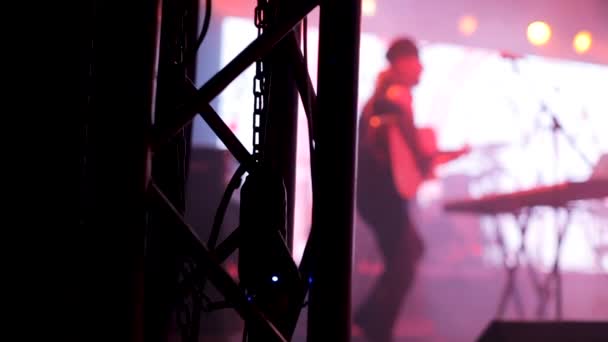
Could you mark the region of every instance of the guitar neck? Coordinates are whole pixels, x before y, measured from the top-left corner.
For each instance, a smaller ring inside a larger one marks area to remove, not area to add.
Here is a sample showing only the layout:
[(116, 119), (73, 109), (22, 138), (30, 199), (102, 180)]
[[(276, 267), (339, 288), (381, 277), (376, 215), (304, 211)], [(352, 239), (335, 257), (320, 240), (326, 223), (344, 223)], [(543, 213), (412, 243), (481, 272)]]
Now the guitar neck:
[(439, 165), (450, 162), (458, 158), (467, 153), (466, 151), (462, 150), (459, 150), (455, 151), (442, 151), (436, 152), (433, 156), (433, 158), (434, 164)]

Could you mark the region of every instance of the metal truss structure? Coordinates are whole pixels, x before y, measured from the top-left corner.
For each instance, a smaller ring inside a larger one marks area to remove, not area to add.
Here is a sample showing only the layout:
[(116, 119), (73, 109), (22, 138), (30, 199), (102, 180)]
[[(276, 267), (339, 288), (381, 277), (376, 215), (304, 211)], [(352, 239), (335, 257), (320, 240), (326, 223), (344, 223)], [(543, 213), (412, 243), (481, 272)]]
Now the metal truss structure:
[[(265, 13), (256, 12), (256, 24), (263, 15), (273, 23), (264, 27), (259, 37), (199, 89), (191, 82), (193, 71), (191, 54), (196, 43), (197, 0), (142, 0), (130, 3), (96, 1), (90, 34), (94, 38), (89, 57), (91, 86), (87, 125), (87, 191), (91, 205), (84, 210), (83, 220), (111, 241), (117, 262), (107, 264), (116, 268), (109, 283), (119, 295), (113, 308), (118, 312), (115, 322), (129, 321), (129, 340), (167, 341), (171, 311), (178, 310), (183, 341), (198, 341), (200, 311), (227, 306), (235, 309), (244, 320), (249, 341), (286, 341), (291, 339), (302, 305), (308, 295), (308, 341), (349, 341), (355, 167), (356, 158), (357, 94), (360, 21), (360, 1), (310, 0), (261, 0), (257, 3), (273, 10)], [(240, 164), (221, 202), (209, 242), (203, 242), (184, 221), (189, 125), (195, 115), (200, 115)], [(273, 67), (267, 87), (266, 118), (258, 132), (264, 135), (263, 159), (249, 153), (209, 104), (239, 75), (255, 62), (263, 61)], [(313, 189), (313, 216), (311, 232), (300, 267), (296, 267), (289, 253), (289, 233), (293, 226), (297, 97), (299, 92), (309, 121)], [(302, 21), (316, 6), (320, 7), (318, 82), (316, 95), (299, 45), (298, 30)], [(240, 225), (225, 241), (218, 241), (218, 234), (230, 194), (239, 187), (244, 173), (250, 174), (242, 188)], [(239, 284), (224, 270), (221, 263), (238, 248), (239, 252)], [(211, 283), (226, 299), (221, 303), (212, 303), (205, 294), (206, 283)], [(115, 336), (114, 340), (124, 340), (125, 336)]]

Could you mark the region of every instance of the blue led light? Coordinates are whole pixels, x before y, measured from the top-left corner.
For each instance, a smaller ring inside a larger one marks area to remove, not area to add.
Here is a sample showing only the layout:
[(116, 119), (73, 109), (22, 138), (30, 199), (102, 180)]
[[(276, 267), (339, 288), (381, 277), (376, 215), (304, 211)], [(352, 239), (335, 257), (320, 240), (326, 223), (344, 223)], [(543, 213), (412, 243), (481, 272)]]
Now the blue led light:
[(278, 282), (279, 278), (278, 276), (274, 275), (271, 277), (272, 282), (276, 282), (274, 283)]

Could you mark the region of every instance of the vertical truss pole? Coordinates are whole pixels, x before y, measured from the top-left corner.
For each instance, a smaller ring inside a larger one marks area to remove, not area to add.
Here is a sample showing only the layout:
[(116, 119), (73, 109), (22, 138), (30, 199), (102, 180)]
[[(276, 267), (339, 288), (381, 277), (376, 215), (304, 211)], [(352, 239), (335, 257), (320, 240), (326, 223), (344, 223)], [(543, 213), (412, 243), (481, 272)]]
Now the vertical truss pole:
[[(154, 123), (162, 126), (171, 119), (175, 108), (190, 94), (185, 91), (190, 85), (187, 78), (189, 69), (184, 60), (185, 55), (193, 53), (197, 32), (198, 0), (175, 0), (173, 1), (163, 1), (158, 68), (158, 77)], [(145, 342), (163, 342), (168, 340), (177, 279), (176, 265), (178, 250), (160, 232), (164, 230), (177, 230), (175, 221), (171, 215), (165, 211), (150, 211), (148, 233), (146, 237), (145, 299)], [(189, 138), (188, 134), (190, 123), (184, 129), (155, 151), (152, 166), (152, 175), (156, 184), (183, 216), (185, 211), (185, 192)]]
[[(288, 250), (292, 250), (294, 219), (296, 179), (297, 116), (298, 112), (298, 94), (292, 67), (291, 49), (293, 40), (298, 40), (299, 24), (285, 36), (274, 48), (266, 59), (272, 69), (270, 81), (269, 106), (267, 115), (268, 127), (265, 133), (266, 141), (264, 153), (265, 157), (264, 162), (270, 163), (273, 170), (277, 170), (284, 183), (286, 192), (285, 225), (285, 240)], [(280, 320), (273, 322), (282, 332), (286, 338), (290, 339), (296, 325), (300, 311), (300, 306), (296, 308), (286, 306)], [(276, 8), (276, 17), (273, 21), (277, 24), (286, 19), (282, 15), (293, 3), (289, 0), (269, 0), (270, 8)], [(290, 298), (291, 301), (302, 303), (304, 299), (302, 294), (302, 298)], [(272, 25), (266, 30), (271, 31), (274, 25)], [(263, 336), (260, 341), (265, 341)]]
[[(92, 246), (104, 246), (103, 249), (87, 251), (93, 257), (80, 260), (96, 272), (90, 284), (103, 289), (105, 295), (97, 295), (93, 291), (86, 299), (90, 310), (104, 313), (102, 319), (91, 318), (90, 334), (95, 335), (94, 339), (118, 341), (143, 341), (143, 295), (144, 241), (146, 225), (146, 188), (149, 178), (149, 155), (146, 139), (151, 125), (155, 87), (155, 71), (157, 63), (159, 16), (158, 8), (159, 0), (139, 0), (130, 2), (106, 0), (95, 1), (92, 41), (92, 60), (90, 72), (92, 85), (89, 127), (88, 131), (89, 151), (88, 157), (91, 203), (84, 229), (94, 232), (96, 243)], [(83, 340), (91, 340), (90, 336), (83, 336)]]
[(320, 0), (318, 92), (318, 114), (315, 118), (317, 182), (314, 197), (313, 227), (314, 233), (312, 271), (313, 278), (311, 286), (308, 328), (308, 341), (350, 341), (351, 276), (352, 268), (354, 188), (355, 177), (358, 80), (358, 72), (360, 24), (360, 0), (341, 1), (333, 0)]
[[(273, 71), (271, 78), (268, 119), (270, 126), (267, 133), (268, 142), (267, 147), (268, 159), (280, 172), (285, 183), (287, 194), (287, 229), (286, 242), (291, 251), (293, 239), (296, 175), (297, 120), (298, 98), (297, 89), (292, 70), (290, 51), (290, 36), (296, 37), (297, 42), (300, 24), (298, 24), (283, 40), (276, 45), (269, 58)], [(290, 4), (291, 0), (270, 0), (271, 8), (276, 7), (278, 11), (277, 21), (283, 20), (281, 14)]]

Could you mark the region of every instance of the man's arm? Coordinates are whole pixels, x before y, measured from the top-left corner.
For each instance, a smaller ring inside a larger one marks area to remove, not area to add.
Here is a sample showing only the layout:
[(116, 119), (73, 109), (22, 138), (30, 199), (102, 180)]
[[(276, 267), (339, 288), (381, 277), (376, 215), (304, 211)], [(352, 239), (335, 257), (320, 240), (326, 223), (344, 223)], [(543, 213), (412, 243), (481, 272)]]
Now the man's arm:
[(401, 113), (396, 118), (399, 128), (415, 159), (418, 166), (422, 172), (424, 174), (428, 173), (430, 166), (430, 161), (423, 151), (419, 139), (418, 131), (415, 125), (413, 112), (411, 92), (407, 88), (400, 86), (392, 86), (387, 91), (387, 98), (399, 105)]

